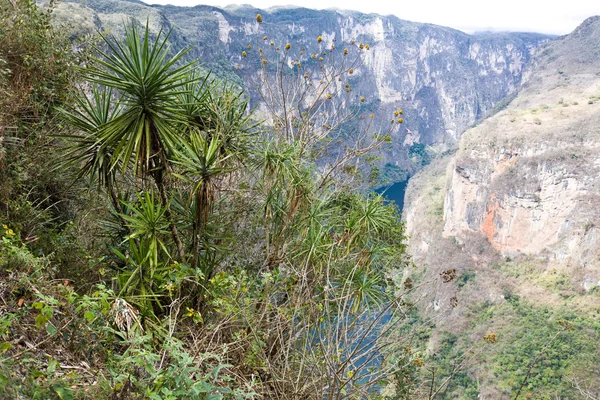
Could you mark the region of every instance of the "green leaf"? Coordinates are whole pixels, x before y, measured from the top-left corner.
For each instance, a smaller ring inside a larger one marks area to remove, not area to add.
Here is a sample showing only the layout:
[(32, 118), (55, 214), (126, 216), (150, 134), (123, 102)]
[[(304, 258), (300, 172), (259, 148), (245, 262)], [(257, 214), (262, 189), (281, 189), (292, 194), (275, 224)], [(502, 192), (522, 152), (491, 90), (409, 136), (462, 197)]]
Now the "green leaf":
[(36, 328), (38, 328), (38, 329), (45, 325), (48, 321), (48, 318), (42, 314), (39, 314), (35, 319)]
[(58, 365), (58, 361), (52, 358), (51, 358), (48, 360), (47, 373), (48, 376), (52, 376), (55, 372), (59, 364)]
[(31, 306), (36, 309), (40, 310), (44, 307), (44, 303), (40, 302), (33, 302)]
[(57, 384), (56, 384), (51, 387), (58, 396), (60, 400), (72, 400), (74, 397), (73, 393), (70, 388)]
[(46, 329), (47, 333), (51, 336), (55, 334), (57, 331), (57, 329), (50, 323), (46, 325)]
[(0, 354), (4, 353), (12, 348), (13, 346), (11, 343), (7, 342), (2, 342), (4, 343), (0, 343)]
[(84, 314), (84, 318), (85, 318), (87, 322), (91, 322), (95, 319), (95, 315), (94, 313), (90, 311), (86, 311)]

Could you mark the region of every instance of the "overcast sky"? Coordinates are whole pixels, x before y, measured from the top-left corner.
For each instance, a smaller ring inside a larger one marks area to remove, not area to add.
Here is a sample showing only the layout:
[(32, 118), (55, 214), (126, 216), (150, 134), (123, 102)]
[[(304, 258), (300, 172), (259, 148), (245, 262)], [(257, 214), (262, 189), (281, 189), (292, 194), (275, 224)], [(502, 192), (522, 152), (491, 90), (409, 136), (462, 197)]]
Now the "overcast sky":
[(206, 4), (221, 7), (231, 4), (248, 3), (260, 9), (278, 5), (300, 5), (304, 7), (319, 9), (336, 8), (356, 10), (367, 13), (376, 13), (386, 15), (393, 14), (403, 19), (419, 22), (426, 22), (455, 28), (469, 33), (486, 30), (501, 31), (528, 31), (561, 35), (569, 33), (588, 17), (600, 14), (600, 0), (433, 0), (384, 0), (238, 0), (143, 0), (152, 4), (170, 4), (182, 6), (191, 6), (199, 4)]

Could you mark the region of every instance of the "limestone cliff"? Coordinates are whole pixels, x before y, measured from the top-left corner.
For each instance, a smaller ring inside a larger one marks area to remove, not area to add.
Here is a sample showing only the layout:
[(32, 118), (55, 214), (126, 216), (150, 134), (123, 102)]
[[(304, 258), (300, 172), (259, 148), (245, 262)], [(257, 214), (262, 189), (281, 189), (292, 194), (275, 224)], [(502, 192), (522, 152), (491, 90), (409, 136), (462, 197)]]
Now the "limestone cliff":
[[(533, 280), (555, 274), (563, 274), (571, 292), (586, 292), (600, 286), (600, 114), (600, 16), (586, 20), (574, 33), (546, 44), (530, 66), (527, 81), (518, 94), (506, 108), (463, 134), (457, 151), (452, 155), (438, 159), (411, 180), (407, 190), (404, 214), (410, 239), (410, 250), (418, 265), (425, 267), (427, 276), (434, 277), (446, 268), (456, 268), (458, 272), (478, 271), (483, 277), (470, 294), (471, 298), (495, 302), (501, 300), (505, 290), (516, 290), (542, 301), (549, 301), (555, 295), (534, 282), (516, 281), (511, 277), (504, 276), (491, 266), (501, 267), (504, 260), (512, 260), (511, 270), (525, 262)], [(443, 304), (456, 293), (451, 290), (439, 290), (431, 295), (428, 309), (433, 309), (435, 304)]]
[(590, 281), (600, 280), (600, 270), (597, 265), (600, 234), (600, 101), (600, 17), (588, 20), (570, 35), (548, 44), (536, 62), (537, 67), (526, 86), (506, 109), (467, 132), (460, 141), (460, 149), (448, 167), (448, 186), (444, 206), (444, 235), (461, 237), (467, 232), (481, 232), (498, 251), (505, 255), (546, 253), (551, 259), (563, 260), (568, 258), (589, 267)]
[[(544, 342), (557, 332), (557, 320), (564, 318), (574, 321), (578, 334), (560, 343), (562, 362), (552, 366), (553, 376), (545, 375), (542, 365), (535, 366), (529, 379), (532, 390), (526, 393), (531, 398), (580, 398), (581, 392), (572, 392), (572, 382), (582, 382), (596, 390), (600, 384), (595, 368), (600, 334), (600, 127), (600, 16), (586, 20), (574, 33), (546, 44), (525, 70), (525, 82), (519, 92), (505, 108), (463, 134), (456, 152), (437, 159), (410, 180), (406, 196), (404, 213), (410, 238), (409, 245), (416, 267), (405, 274), (422, 277), (427, 291), (419, 307), (424, 318), (435, 321), (428, 350), (432, 357), (466, 351), (488, 332), (498, 333), (498, 345), (465, 370), (463, 382), (450, 384), (447, 398), (512, 399), (525, 375), (523, 366), (530, 364)], [(456, 276), (454, 283), (444, 283), (439, 274), (454, 269)]]
[[(257, 74), (260, 67), (243, 64), (241, 53), (265, 35), (279, 47), (290, 41), (296, 46), (314, 47), (317, 37), (321, 36), (327, 49), (334, 41), (340, 51), (353, 40), (370, 45), (370, 51), (365, 52), (352, 81), (353, 93), (365, 97), (364, 107), (383, 119), (399, 106), (405, 110), (405, 128), (394, 137), (392, 150), (383, 154), (384, 161), (412, 172), (421, 166), (410, 165), (406, 150), (416, 142), (444, 149), (453, 147), (464, 130), (491, 112), (496, 104), (519, 87), (527, 64), (540, 45), (551, 38), (545, 35), (522, 33), (504, 33), (469, 35), (450, 28), (401, 20), (397, 17), (338, 10), (313, 10), (302, 8), (276, 8), (262, 10), (246, 6), (229, 6), (222, 9), (208, 6), (183, 7), (167, 6), (149, 6), (139, 2), (120, 0), (88, 0), (82, 3), (68, 2), (60, 4), (57, 14), (68, 20), (75, 18), (82, 23), (80, 30), (90, 26), (119, 33), (124, 20), (131, 16), (142, 23), (149, 19), (153, 32), (157, 32), (160, 25), (173, 29), (172, 42), (176, 48), (193, 46), (190, 57), (199, 58), (204, 66), (215, 71), (217, 75), (244, 84)], [(310, 53), (298, 55), (306, 68), (318, 68), (317, 62), (311, 66)], [(254, 19), (258, 12), (263, 16), (263, 23), (259, 26)]]

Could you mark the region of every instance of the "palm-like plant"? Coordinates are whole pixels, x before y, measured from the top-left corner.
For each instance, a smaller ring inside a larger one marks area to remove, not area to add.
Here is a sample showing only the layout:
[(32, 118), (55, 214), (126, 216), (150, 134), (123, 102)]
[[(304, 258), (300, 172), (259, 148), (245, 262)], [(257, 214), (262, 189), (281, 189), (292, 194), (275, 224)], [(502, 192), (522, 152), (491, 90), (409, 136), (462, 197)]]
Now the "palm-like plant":
[(328, 195), (311, 198), (306, 215), (301, 224), (298, 228), (301, 228), (299, 244), (300, 244), (299, 250), (295, 257), (303, 259), (312, 264), (316, 264), (320, 260), (326, 260), (333, 244), (331, 232), (334, 228), (332, 217), (335, 211), (330, 205), (330, 199)]
[(127, 264), (130, 270), (119, 275), (118, 278), (120, 289), (117, 297), (126, 297), (130, 301), (137, 304), (145, 313), (152, 315), (152, 302), (160, 308), (159, 295), (155, 290), (157, 286), (155, 273), (159, 270), (158, 265), (151, 266), (152, 261), (151, 256), (150, 243), (146, 241), (141, 241), (137, 243), (130, 238), (128, 247), (129, 251), (126, 255), (116, 249), (112, 249), (115, 253), (123, 262)]
[(197, 131), (192, 131), (188, 141), (183, 143), (183, 147), (175, 163), (181, 167), (183, 174), (177, 176), (191, 184), (190, 199), (195, 205), (195, 213), (193, 247), (193, 265), (197, 263), (200, 235), (206, 225), (215, 200), (215, 194), (217, 189), (216, 180), (218, 176), (229, 171), (224, 164), (230, 155), (221, 155), (222, 145), (219, 136), (213, 136), (209, 139)]
[(72, 164), (79, 164), (80, 168), (76, 178), (89, 177), (90, 183), (95, 181), (99, 187), (105, 187), (111, 196), (113, 204), (118, 213), (123, 214), (116, 190), (115, 181), (115, 164), (120, 165), (119, 161), (113, 158), (114, 149), (108, 146), (102, 146), (99, 136), (100, 129), (120, 112), (120, 106), (111, 107), (112, 90), (108, 88), (100, 89), (94, 86), (90, 97), (84, 94), (76, 98), (74, 106), (69, 109), (59, 109), (66, 121), (78, 131), (74, 134), (67, 136), (68, 144), (63, 161), (58, 165), (62, 167)]
[(159, 262), (159, 256), (161, 251), (168, 256), (168, 251), (164, 242), (163, 237), (168, 233), (168, 223), (165, 218), (167, 207), (156, 202), (154, 193), (150, 192), (146, 192), (142, 195), (138, 196), (138, 203), (128, 205), (132, 215), (122, 215), (122, 218), (126, 220), (131, 231), (127, 239), (138, 239), (146, 245), (149, 257), (148, 261), (151, 269), (155, 269)]
[(185, 123), (183, 126), (184, 130), (196, 128), (202, 130), (212, 129), (209, 119), (208, 105), (212, 97), (210, 91), (214, 83), (209, 74), (202, 77), (194, 71), (191, 76), (185, 81), (183, 86), (184, 90), (177, 95), (177, 98), (181, 111), (185, 116)]
[(186, 123), (185, 127), (191, 131), (197, 130), (204, 133), (209, 139), (213, 136), (219, 136), (221, 146), (220, 153), (233, 155), (240, 159), (246, 152), (246, 140), (259, 124), (252, 120), (252, 112), (248, 112), (248, 100), (243, 97), (244, 92), (237, 89), (232, 85), (211, 80), (209, 75), (201, 78), (194, 74), (185, 85), (185, 91), (178, 96), (182, 112), (185, 114)]
[[(169, 58), (168, 40), (170, 33), (163, 35), (161, 30), (154, 41), (150, 41), (148, 23), (141, 39), (134, 21), (130, 27), (126, 27), (125, 40), (123, 45), (113, 37), (103, 37), (110, 52), (99, 51), (101, 56), (95, 60), (98, 65), (88, 69), (88, 79), (92, 82), (116, 90), (122, 97), (121, 103), (123, 107), (120, 113), (102, 126), (98, 133), (98, 143), (103, 150), (112, 150), (112, 169), (120, 163), (123, 170), (132, 163), (136, 172), (143, 178), (151, 176), (157, 186), (163, 206), (167, 206), (168, 199), (163, 176), (169, 169), (171, 157), (181, 140), (176, 127), (186, 122), (176, 99), (177, 94), (185, 91), (185, 85), (194, 69), (194, 63), (178, 64), (189, 49), (185, 49)], [(172, 220), (170, 228), (177, 247), (180, 259), (184, 259), (183, 245)], [(170, 219), (170, 213), (167, 207), (167, 215)]]
[(180, 141), (175, 127), (183, 118), (175, 98), (182, 91), (194, 67), (195, 62), (176, 66), (189, 49), (184, 49), (168, 59), (169, 50), (168, 41), (170, 33), (163, 36), (161, 30), (153, 43), (150, 42), (148, 24), (141, 40), (136, 26), (134, 22), (126, 29), (124, 46), (113, 37), (102, 37), (111, 52), (107, 53), (100, 51), (101, 57), (94, 60), (99, 64), (88, 71), (90, 81), (119, 91), (122, 95), (123, 112), (104, 126), (100, 133), (103, 146), (115, 147), (115, 158), (121, 161), (126, 168), (133, 159), (135, 169), (143, 176), (150, 175), (154, 176), (165, 168), (169, 158)]
[(345, 230), (349, 233), (348, 244), (347, 242), (349, 252), (351, 245), (363, 245), (375, 235), (385, 234), (387, 230), (392, 230), (396, 222), (396, 217), (394, 208), (385, 204), (383, 197), (377, 194), (368, 195), (370, 196), (354, 198), (352, 202), (352, 208), (350, 209), (345, 222)]
[(303, 173), (298, 147), (284, 143), (278, 144), (268, 140), (265, 144), (254, 152), (252, 162), (253, 166), (263, 175), (259, 184), (264, 194), (263, 222), (264, 226), (267, 258), (267, 263), (270, 267), (279, 257), (279, 250), (283, 243), (286, 229), (289, 225), (306, 192), (307, 177)]
[(246, 151), (246, 140), (259, 123), (252, 120), (252, 110), (248, 112), (248, 99), (243, 97), (244, 92), (236, 89), (233, 85), (224, 84), (217, 86), (213, 85), (210, 91), (206, 109), (208, 117), (209, 126), (206, 132), (217, 132), (221, 137), (221, 152), (231, 154), (239, 157), (244, 155)]
[(345, 281), (341, 284), (351, 297), (351, 308), (354, 313), (358, 312), (362, 307), (379, 306), (383, 304), (385, 297), (385, 293), (383, 289), (383, 281), (380, 274), (373, 273), (367, 269), (356, 266), (349, 273)]
[(194, 210), (193, 235), (193, 264), (197, 265), (200, 237), (207, 223), (218, 189), (216, 182), (219, 176), (234, 170), (234, 164), (230, 158), (240, 160), (245, 152), (245, 140), (256, 125), (251, 120), (251, 114), (247, 114), (248, 102), (242, 97), (243, 93), (226, 84), (222, 85), (211, 79), (209, 75), (201, 78), (195, 74), (184, 84), (185, 90), (177, 96), (186, 123), (181, 127), (188, 133), (187, 140), (183, 142), (175, 163), (181, 167), (182, 174), (176, 175), (191, 184), (189, 203), (193, 205)]
[(130, 233), (126, 238), (128, 242), (128, 252), (126, 256), (118, 250), (113, 248), (114, 253), (128, 265), (129, 270), (118, 275), (121, 288), (119, 296), (127, 295), (130, 300), (135, 301), (146, 311), (151, 311), (151, 301), (159, 306), (157, 290), (161, 270), (164, 265), (164, 260), (170, 258), (163, 238), (168, 234), (169, 223), (166, 219), (166, 207), (158, 203), (153, 192), (145, 192), (139, 195), (137, 203), (124, 203), (131, 214), (122, 214), (121, 218), (127, 222)]

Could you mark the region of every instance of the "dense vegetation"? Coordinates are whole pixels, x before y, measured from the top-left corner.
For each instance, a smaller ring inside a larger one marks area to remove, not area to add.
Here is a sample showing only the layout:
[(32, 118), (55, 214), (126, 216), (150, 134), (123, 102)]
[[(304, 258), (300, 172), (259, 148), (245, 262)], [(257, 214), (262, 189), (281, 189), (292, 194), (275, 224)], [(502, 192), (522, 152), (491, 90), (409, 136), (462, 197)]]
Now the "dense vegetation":
[[(463, 370), (455, 374), (444, 391), (444, 398), (477, 398), (480, 392), (493, 385), (503, 397), (515, 398), (517, 393), (523, 398), (586, 398), (576, 388), (577, 384), (596, 390), (598, 373), (597, 339), (600, 335), (600, 325), (590, 316), (560, 307), (556, 310), (534, 305), (513, 295), (506, 303), (495, 305), (488, 303), (473, 305), (473, 320), (466, 332), (460, 335), (450, 332), (444, 334), (434, 363), (439, 369), (440, 376), (449, 376), (456, 367), (457, 361), (468, 357), (469, 353), (478, 347), (477, 341), (471, 339), (480, 326), (493, 325), (499, 333), (497, 344), (478, 355), (483, 364), (474, 367), (478, 372), (479, 380), (473, 379), (473, 375)], [(589, 398), (594, 398), (594, 391), (589, 390)]]

